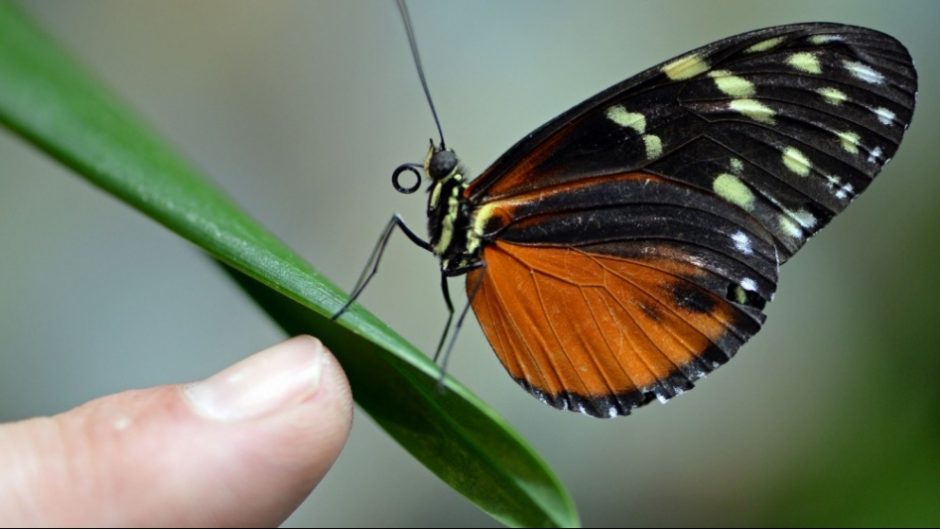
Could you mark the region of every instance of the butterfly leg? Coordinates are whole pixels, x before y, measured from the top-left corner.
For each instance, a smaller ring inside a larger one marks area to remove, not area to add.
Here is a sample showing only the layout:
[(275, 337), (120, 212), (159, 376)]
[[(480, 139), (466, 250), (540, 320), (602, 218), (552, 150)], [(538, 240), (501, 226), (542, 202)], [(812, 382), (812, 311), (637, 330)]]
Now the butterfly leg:
[(441, 277), (441, 286), (442, 292), (448, 313), (447, 321), (443, 332), (441, 336), (434, 355), (433, 360), (436, 364), (440, 356), (451, 326), (454, 314), (454, 310), (449, 291), (448, 280), (448, 275), (442, 272)]
[[(468, 300), (461, 312), (449, 341), (447, 348), (444, 352), (440, 366), (441, 370), (438, 382), (438, 390), (442, 392), (444, 388), (444, 380), (446, 375), (448, 362), (465, 318), (475, 298), (481, 287), (485, 273), (480, 273), (474, 284), (468, 293)], [(451, 314), (448, 320), (448, 328), (446, 328), (439, 345), (438, 351), (435, 356), (435, 362), (440, 352), (440, 347), (444, 342), (447, 335), (453, 313), (452, 305), (450, 304), (449, 295), (445, 286), (445, 298), (451, 309)], [(458, 272), (465, 273), (471, 270), (481, 267), (485, 267), (485, 264), (479, 264)], [(446, 285), (446, 276), (443, 284)]]
[(349, 299), (337, 313), (331, 319), (337, 320), (355, 301), (363, 291), (377, 271), (380, 262), (393, 230), (397, 227), (415, 244), (428, 251), (433, 251), (432, 246), (417, 235), (407, 226), (400, 215), (396, 213), (392, 217), (383, 231), (350, 295)]

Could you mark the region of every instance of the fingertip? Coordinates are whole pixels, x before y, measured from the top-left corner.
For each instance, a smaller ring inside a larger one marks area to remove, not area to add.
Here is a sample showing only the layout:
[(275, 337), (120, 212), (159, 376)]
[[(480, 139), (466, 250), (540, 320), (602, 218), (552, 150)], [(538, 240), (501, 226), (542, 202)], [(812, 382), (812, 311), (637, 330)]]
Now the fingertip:
[(340, 364), (317, 338), (299, 336), (261, 351), (199, 383), (127, 392), (102, 398), (50, 419), (35, 420), (0, 427), (0, 466), (8, 470), (0, 475), (0, 482), (23, 493), (0, 496), (0, 518), (14, 500), (29, 524), (152, 525), (276, 525), (283, 521), (305, 498), (336, 460), (348, 437), (353, 410), (350, 388)]
[(275, 464), (283, 464), (306, 469), (298, 473), (308, 480), (310, 489), (319, 482), (338, 457), (348, 438), (351, 427), (354, 408), (351, 389), (342, 366), (329, 350), (317, 339), (308, 335), (301, 335), (286, 341), (284, 345), (319, 357), (321, 364), (320, 380), (318, 390), (296, 406), (287, 410), (279, 417), (271, 421), (270, 435), (277, 438), (266, 444), (266, 457)]

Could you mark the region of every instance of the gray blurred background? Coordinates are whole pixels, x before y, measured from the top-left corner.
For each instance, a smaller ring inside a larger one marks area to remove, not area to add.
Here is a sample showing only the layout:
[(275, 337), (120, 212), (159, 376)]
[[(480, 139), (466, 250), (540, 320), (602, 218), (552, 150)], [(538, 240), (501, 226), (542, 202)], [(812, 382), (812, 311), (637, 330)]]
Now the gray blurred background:
[[(415, 1), (410, 4), (427, 73), (449, 142), (475, 174), (522, 136), (575, 103), (647, 67), (706, 42), (757, 27), (800, 21), (837, 21), (869, 26), (893, 34), (910, 48), (920, 73), (920, 97), (913, 125), (896, 158), (870, 190), (786, 266), (765, 329), (728, 365), (667, 406), (653, 404), (626, 419), (601, 421), (549, 409), (527, 395), (506, 376), (475, 323), (468, 325), (454, 352), (451, 371), (502, 413), (534, 444), (573, 493), (586, 525), (940, 524), (940, 326), (937, 321), (940, 196), (937, 141), (940, 112), (940, 2), (443, 2)], [(24, 5), (70, 52), (97, 74), (251, 213), (341, 286), (351, 286), (389, 215), (397, 210), (422, 232), (424, 198), (398, 195), (390, 186), (389, 173), (398, 163), (421, 160), (434, 129), (414, 71), (400, 20), (392, 2), (34, 2)], [(55, 413), (97, 396), (123, 389), (197, 379), (282, 338), (277, 328), (191, 245), (76, 178), (5, 131), (0, 131), (0, 267), (0, 421)], [(469, 526), (495, 523), (433, 477), (363, 415), (359, 415), (349, 444), (335, 468), (287, 525)], [(399, 236), (391, 245), (380, 274), (361, 301), (425, 351), (434, 347), (445, 319), (434, 259)]]

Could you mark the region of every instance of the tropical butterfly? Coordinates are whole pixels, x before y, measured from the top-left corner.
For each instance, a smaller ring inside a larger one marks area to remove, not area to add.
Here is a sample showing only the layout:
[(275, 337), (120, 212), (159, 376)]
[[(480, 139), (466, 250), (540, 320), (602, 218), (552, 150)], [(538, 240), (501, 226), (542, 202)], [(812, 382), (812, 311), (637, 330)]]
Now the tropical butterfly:
[[(440, 259), (444, 298), (453, 317), (446, 278), (465, 274), (468, 300), (497, 356), (514, 380), (545, 404), (598, 417), (622, 416), (656, 398), (663, 402), (691, 388), (694, 382), (729, 360), (766, 320), (762, 310), (776, 291), (779, 267), (863, 191), (895, 153), (912, 117), (918, 80), (908, 52), (896, 39), (875, 30), (833, 23), (805, 23), (767, 28), (726, 38), (662, 63), (601, 92), (560, 115), (519, 141), (477, 178), (469, 182), (453, 151), (432, 142), (422, 169), (430, 181), (427, 207), (429, 240), (420, 238), (396, 215), (388, 225), (351, 298), (355, 299), (375, 272), (386, 241), (395, 227)], [(407, 163), (394, 172), (393, 183), (400, 192), (413, 192), (421, 185), (418, 165)], [(419, 176), (413, 187), (400, 186), (399, 175), (407, 169)], [(415, 59), (424, 82), (407, 13), (403, 9)]]

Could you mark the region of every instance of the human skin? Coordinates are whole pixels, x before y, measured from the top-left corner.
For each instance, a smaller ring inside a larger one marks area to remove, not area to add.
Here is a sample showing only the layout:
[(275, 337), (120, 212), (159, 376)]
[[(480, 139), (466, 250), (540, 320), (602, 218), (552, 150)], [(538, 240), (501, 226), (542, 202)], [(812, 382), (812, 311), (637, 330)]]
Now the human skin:
[(328, 471), (347, 440), (353, 409), (347, 378), (332, 354), (316, 339), (303, 335), (266, 349), (198, 383), (128, 391), (97, 399), (62, 414), (0, 425), (0, 526), (275, 526), (283, 522), (307, 496)]

